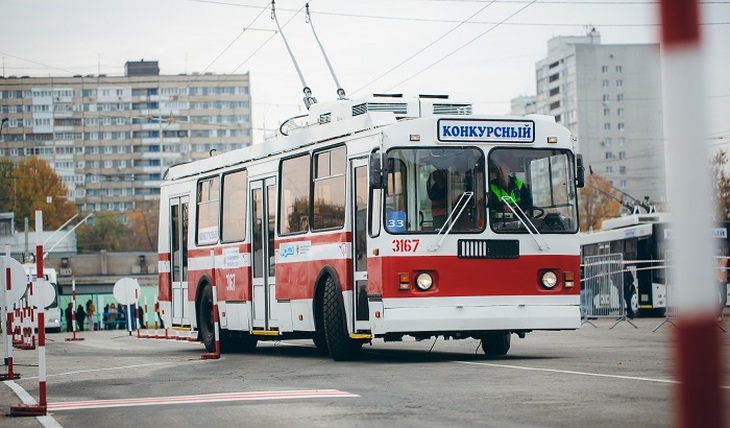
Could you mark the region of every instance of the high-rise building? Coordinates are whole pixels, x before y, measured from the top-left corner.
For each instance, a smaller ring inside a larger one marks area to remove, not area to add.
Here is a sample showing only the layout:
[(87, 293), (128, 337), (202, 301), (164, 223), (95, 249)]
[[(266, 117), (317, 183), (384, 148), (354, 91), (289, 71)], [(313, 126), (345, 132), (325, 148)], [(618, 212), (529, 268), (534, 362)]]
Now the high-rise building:
[(660, 51), (659, 44), (631, 44), (609, 45), (601, 44), (599, 33), (594, 28), (586, 36), (556, 37), (549, 40), (547, 57), (536, 63), (537, 114), (553, 115), (556, 120), (569, 128), (578, 139), (578, 149), (583, 154), (586, 166), (618, 189), (640, 200), (648, 196), (655, 202), (665, 200), (666, 189)]
[(139, 208), (140, 202), (158, 199), (160, 183), (167, 168), (173, 165), (210, 156), (212, 151), (221, 152), (250, 145), (252, 141), (250, 87), (249, 74), (217, 75), (210, 73), (186, 75), (160, 75), (157, 61), (126, 62), (124, 76), (95, 75), (67, 77), (0, 77), (0, 118), (7, 119), (1, 128), (0, 153), (16, 162), (27, 156), (36, 155), (48, 161), (69, 188), (69, 196), (81, 211), (114, 211), (123, 212)]

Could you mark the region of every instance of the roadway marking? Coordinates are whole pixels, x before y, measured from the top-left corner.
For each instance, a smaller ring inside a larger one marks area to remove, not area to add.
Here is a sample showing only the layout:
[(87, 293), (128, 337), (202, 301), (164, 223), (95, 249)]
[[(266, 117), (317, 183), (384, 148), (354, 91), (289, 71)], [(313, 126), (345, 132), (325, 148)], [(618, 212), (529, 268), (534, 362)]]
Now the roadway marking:
[(322, 398), (336, 398), (361, 397), (358, 395), (334, 389), (327, 389), (323, 390), (307, 390), (273, 391), (241, 392), (160, 397), (102, 400), (95, 400), (68, 402), (48, 403), (47, 407), (48, 411), (53, 411), (106, 408), (178, 404), (207, 403), (237, 401), (270, 400)]
[[(675, 380), (654, 378), (632, 376), (620, 375), (614, 375), (598, 373), (593, 373), (567, 370), (553, 369), (532, 367), (518, 366), (503, 364), (463, 361), (456, 361), (454, 360), (450, 362), (471, 365), (487, 366), (491, 367), (504, 368), (519, 370), (545, 372), (551, 373), (568, 374), (586, 376), (618, 379), (631, 380), (650, 382), (672, 384), (680, 384), (681, 382)], [(721, 389), (730, 389), (730, 386), (719, 385)]]

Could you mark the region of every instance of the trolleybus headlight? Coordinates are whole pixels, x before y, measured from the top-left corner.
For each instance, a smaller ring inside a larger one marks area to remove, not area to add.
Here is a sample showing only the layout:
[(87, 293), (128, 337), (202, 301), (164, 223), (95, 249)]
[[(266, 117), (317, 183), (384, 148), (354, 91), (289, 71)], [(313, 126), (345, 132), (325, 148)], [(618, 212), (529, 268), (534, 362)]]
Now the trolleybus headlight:
[(420, 290), (425, 291), (429, 290), (432, 286), (433, 284), (433, 280), (430, 274), (426, 273), (420, 273), (416, 278), (416, 282), (415, 280), (416, 285)]
[(546, 271), (542, 274), (541, 278), (541, 282), (542, 286), (546, 288), (551, 289), (555, 287), (558, 281), (557, 275), (552, 271)]

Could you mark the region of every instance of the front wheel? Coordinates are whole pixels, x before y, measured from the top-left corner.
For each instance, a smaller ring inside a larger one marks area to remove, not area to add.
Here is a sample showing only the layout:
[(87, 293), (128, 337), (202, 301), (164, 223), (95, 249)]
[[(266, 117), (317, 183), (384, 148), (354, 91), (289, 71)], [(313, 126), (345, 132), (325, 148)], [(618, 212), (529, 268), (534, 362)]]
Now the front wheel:
[(482, 336), (481, 340), (481, 344), (483, 351), (486, 356), (505, 356), (509, 350), (511, 342), (511, 333), (507, 331), (496, 331), (494, 332), (489, 332)]
[(345, 361), (354, 359), (359, 353), (362, 343), (354, 340), (350, 339), (346, 323), (346, 319), (342, 294), (336, 284), (332, 277), (328, 277), (325, 284), (323, 304), (324, 334), (327, 346), (331, 357), (336, 361)]

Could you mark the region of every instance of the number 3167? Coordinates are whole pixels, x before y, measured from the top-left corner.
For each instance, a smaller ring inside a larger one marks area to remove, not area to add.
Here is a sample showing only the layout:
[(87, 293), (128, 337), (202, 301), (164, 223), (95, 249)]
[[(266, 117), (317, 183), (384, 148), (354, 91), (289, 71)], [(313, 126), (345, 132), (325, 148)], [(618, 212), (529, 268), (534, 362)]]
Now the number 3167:
[(393, 246), (392, 248), (393, 252), (414, 252), (417, 250), (419, 243), (419, 239), (397, 239), (392, 241)]

